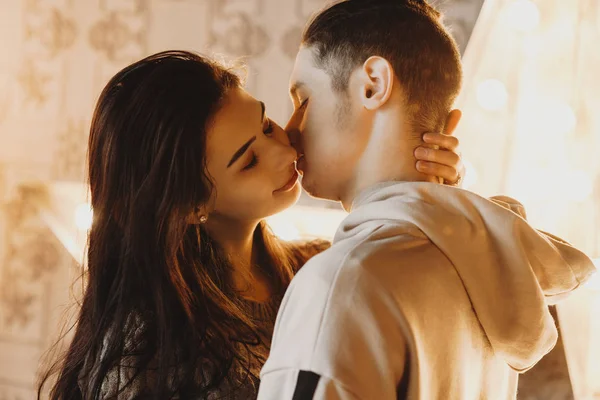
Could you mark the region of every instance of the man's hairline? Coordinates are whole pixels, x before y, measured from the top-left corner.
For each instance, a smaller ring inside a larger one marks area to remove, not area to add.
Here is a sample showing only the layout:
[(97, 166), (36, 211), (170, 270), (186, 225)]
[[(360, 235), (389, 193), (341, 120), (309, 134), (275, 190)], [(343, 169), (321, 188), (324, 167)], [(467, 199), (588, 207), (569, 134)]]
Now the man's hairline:
[[(362, 66), (370, 57), (378, 57), (388, 62), (392, 69), (395, 78), (399, 79), (392, 61), (388, 57), (378, 54), (371, 54), (362, 62), (358, 62), (357, 64), (348, 75), (345, 83), (344, 81), (344, 87), (340, 89), (335, 87), (334, 84), (333, 67), (329, 68), (325, 63), (318, 61), (316, 44), (312, 44), (308, 45), (303, 41), (300, 46), (299, 51), (304, 49), (309, 51), (311, 54), (311, 64), (313, 67), (322, 71), (327, 75), (330, 81), (329, 83), (332, 91), (337, 94), (347, 94), (350, 78), (354, 72)], [(335, 57), (331, 57), (332, 60), (337, 60), (339, 63), (339, 58)], [(297, 81), (294, 83), (305, 83), (301, 81)]]
[[(317, 51), (315, 43), (309, 45), (302, 41), (299, 48), (298, 53), (303, 50), (306, 50), (310, 53), (311, 59), (310, 58), (311, 66), (319, 70), (324, 72), (327, 76), (329, 80), (329, 86), (331, 90), (334, 94), (339, 95), (346, 94), (348, 88), (347, 81), (344, 90), (339, 90), (333, 85), (334, 80), (331, 71), (324, 65), (317, 60)], [(304, 86), (308, 86), (304, 80), (298, 79), (293, 79), (295, 80), (290, 82), (290, 87), (289, 91), (292, 96), (296, 94), (297, 89)], [(355, 68), (359, 68), (358, 66)]]

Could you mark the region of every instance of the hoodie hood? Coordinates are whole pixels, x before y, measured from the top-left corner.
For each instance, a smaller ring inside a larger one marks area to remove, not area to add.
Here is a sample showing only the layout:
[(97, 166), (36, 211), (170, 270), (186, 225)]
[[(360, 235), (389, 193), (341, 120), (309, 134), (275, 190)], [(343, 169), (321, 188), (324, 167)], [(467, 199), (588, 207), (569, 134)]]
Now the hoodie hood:
[(502, 357), (508, 365), (516, 371), (523, 372), (530, 368), (554, 347), (557, 339), (557, 329), (547, 307), (583, 284), (595, 271), (592, 261), (583, 253), (562, 240), (534, 229), (526, 222), (523, 206), (509, 197), (486, 199), (466, 190), (432, 183), (412, 182), (392, 182), (375, 186), (363, 192), (353, 203), (352, 211), (339, 227), (334, 239), (334, 243), (350, 238), (365, 230), (391, 223), (400, 228), (393, 231), (393, 235), (401, 234), (405, 226), (407, 234), (414, 233), (415, 227), (440, 249), (455, 268), (472, 303), (474, 311), (497, 356)]

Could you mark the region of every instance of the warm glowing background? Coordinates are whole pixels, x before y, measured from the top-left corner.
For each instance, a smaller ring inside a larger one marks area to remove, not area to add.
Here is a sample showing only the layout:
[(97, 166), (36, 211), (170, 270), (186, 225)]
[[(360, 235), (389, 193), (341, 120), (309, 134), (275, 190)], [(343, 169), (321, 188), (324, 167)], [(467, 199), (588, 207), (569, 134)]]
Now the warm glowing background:
[[(558, 234), (596, 258), (600, 256), (600, 0), (487, 0), (484, 5), (463, 59), (465, 67), (465, 86), (458, 104), (466, 113), (459, 133), (471, 174), (466, 183), (473, 190), (485, 195), (504, 193), (519, 199), (526, 207), (529, 221), (538, 228)], [(597, 276), (587, 287), (557, 307), (575, 399), (600, 399), (600, 283)]]

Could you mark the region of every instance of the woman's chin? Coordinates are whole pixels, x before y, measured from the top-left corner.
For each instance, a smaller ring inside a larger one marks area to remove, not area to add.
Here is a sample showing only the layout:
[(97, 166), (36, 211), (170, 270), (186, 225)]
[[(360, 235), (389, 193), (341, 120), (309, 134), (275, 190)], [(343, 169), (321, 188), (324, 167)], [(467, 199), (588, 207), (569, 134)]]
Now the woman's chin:
[(285, 210), (295, 205), (299, 199), (302, 191), (302, 187), (299, 181), (293, 188), (288, 191), (284, 193), (280, 193), (275, 196), (276, 202), (275, 208), (270, 215), (276, 214)]
[(300, 180), (299, 179), (296, 183), (296, 184), (292, 190), (291, 197), (292, 195), (292, 201), (290, 205), (288, 207), (295, 205), (298, 201), (301, 195), (302, 191), (302, 186), (300, 182)]

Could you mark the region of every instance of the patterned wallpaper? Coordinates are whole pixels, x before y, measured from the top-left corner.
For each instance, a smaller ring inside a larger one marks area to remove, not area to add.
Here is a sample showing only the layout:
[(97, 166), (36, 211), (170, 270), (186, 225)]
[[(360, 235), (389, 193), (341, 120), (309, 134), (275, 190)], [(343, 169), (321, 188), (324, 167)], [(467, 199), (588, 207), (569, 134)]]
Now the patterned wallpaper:
[[(31, 193), (21, 188), (21, 184), (38, 180), (83, 180), (87, 132), (94, 103), (103, 86), (113, 74), (130, 62), (157, 51), (176, 48), (198, 51), (220, 57), (242, 57), (249, 65), (248, 90), (266, 103), (273, 118), (283, 124), (292, 109), (287, 94), (287, 83), (303, 25), (310, 15), (325, 4), (325, 0), (3, 0), (0, 4), (0, 109), (0, 306), (0, 400), (34, 399), (35, 374), (40, 356), (58, 330), (58, 321), (70, 300), (71, 286), (79, 272), (78, 268), (31, 209), (27, 200)], [(441, 7), (447, 11), (447, 20), (461, 46), (465, 45), (483, 0), (445, 0)], [(305, 198), (302, 202), (321, 204)]]

